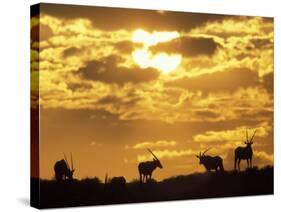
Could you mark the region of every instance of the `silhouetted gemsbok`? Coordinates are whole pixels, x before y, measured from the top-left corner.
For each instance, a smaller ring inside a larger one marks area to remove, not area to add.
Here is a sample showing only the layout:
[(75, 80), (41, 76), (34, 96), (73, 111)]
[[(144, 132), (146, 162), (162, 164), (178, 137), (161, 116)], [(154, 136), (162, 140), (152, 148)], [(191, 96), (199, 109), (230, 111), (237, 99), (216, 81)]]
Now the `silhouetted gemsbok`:
[(220, 156), (216, 156), (212, 157), (213, 156), (205, 155), (205, 154), (210, 148), (202, 153), (201, 155), (201, 151), (198, 156), (197, 154), (196, 157), (199, 158), (199, 164), (203, 164), (207, 171), (210, 172), (211, 170), (215, 170), (217, 173), (219, 169), (221, 171), (219, 172), (224, 172), (223, 161), (223, 160)]
[(114, 190), (122, 190), (126, 189), (126, 180), (124, 176), (117, 176), (110, 178), (109, 179), (107, 174), (106, 173), (105, 180), (105, 186), (108, 186), (106, 187)]
[(56, 180), (59, 181), (70, 179), (70, 180), (73, 179), (73, 174), (75, 170), (73, 167), (73, 163), (72, 154), (71, 155), (71, 169), (70, 167), (66, 157), (64, 153), (64, 159), (61, 160), (56, 162), (54, 166), (55, 176)]
[(152, 174), (153, 171), (158, 167), (162, 169), (163, 167), (160, 161), (150, 149), (146, 149), (152, 154), (153, 158), (154, 156), (153, 161), (150, 161), (142, 162), (138, 165), (138, 169), (140, 177), (140, 183), (147, 182), (148, 182), (148, 179), (151, 180)]
[(234, 161), (234, 168), (236, 171), (236, 165), (238, 165), (238, 171), (240, 171), (240, 164), (241, 160), (247, 160), (247, 166), (248, 168), (252, 168), (252, 161), (253, 151), (252, 149), (253, 139), (257, 130), (255, 130), (252, 136), (250, 142), (248, 139), (248, 132), (246, 129), (246, 141), (244, 142), (246, 145), (246, 147), (237, 147), (234, 152), (235, 156)]

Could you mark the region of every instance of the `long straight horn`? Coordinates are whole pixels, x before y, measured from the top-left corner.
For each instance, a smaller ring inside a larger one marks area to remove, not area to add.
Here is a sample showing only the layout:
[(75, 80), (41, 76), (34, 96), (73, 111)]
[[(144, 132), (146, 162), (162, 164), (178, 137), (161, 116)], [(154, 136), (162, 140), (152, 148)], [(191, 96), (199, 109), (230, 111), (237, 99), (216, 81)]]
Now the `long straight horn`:
[(255, 130), (251, 138), (250, 142), (252, 142), (253, 139), (255, 135), (257, 130)]
[(156, 160), (159, 160), (153, 152), (149, 149), (147, 149), (154, 157)]
[(72, 153), (70, 153), (71, 159), (71, 170), (74, 170), (73, 166), (73, 162)]
[(248, 137), (248, 131), (246, 129), (246, 141), (249, 142)]
[(68, 161), (66, 156), (64, 152), (63, 155), (64, 153), (64, 159), (68, 168), (69, 169), (70, 169)]
[(105, 184), (109, 183), (108, 182), (108, 174), (106, 172), (105, 179)]
[(208, 149), (204, 151), (202, 155), (203, 155), (212, 148), (208, 148)]

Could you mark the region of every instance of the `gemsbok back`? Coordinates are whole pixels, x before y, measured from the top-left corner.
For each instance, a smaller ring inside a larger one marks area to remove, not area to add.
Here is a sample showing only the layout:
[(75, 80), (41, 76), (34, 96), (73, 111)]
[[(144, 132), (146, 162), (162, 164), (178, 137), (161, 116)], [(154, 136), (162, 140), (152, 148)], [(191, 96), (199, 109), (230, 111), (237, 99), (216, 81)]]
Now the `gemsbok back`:
[(126, 189), (126, 180), (124, 176), (121, 176), (109, 178), (107, 174), (106, 173), (105, 180), (105, 184), (106, 188), (118, 191), (121, 191)]
[(196, 157), (199, 158), (199, 163), (200, 165), (203, 164), (207, 171), (210, 172), (211, 170), (215, 170), (217, 173), (219, 169), (221, 171), (219, 172), (224, 172), (223, 161), (223, 159), (219, 156), (213, 156), (205, 155), (205, 154), (210, 148), (202, 153), (201, 155), (201, 151), (198, 156), (197, 154)]
[(234, 168), (236, 171), (236, 167), (238, 164), (238, 171), (240, 171), (240, 164), (241, 160), (247, 160), (247, 166), (248, 168), (252, 168), (252, 160), (253, 152), (252, 147), (253, 141), (254, 135), (255, 137), (256, 129), (254, 132), (252, 136), (250, 142), (248, 139), (248, 132), (246, 129), (246, 141), (244, 142), (246, 145), (246, 147), (237, 147), (234, 152), (235, 157), (234, 160)]
[(73, 179), (73, 174), (75, 170), (73, 167), (73, 163), (72, 154), (71, 155), (71, 167), (70, 167), (66, 157), (64, 153), (64, 159), (60, 159), (62, 160), (56, 162), (54, 166), (55, 176), (56, 180), (59, 181), (65, 180), (68, 179)]
[(160, 161), (150, 149), (146, 149), (152, 154), (153, 158), (154, 156), (153, 161), (148, 161), (139, 163), (138, 168), (139, 173), (140, 177), (140, 183), (147, 182), (148, 182), (148, 179), (151, 180), (152, 174), (153, 171), (158, 167), (162, 169), (163, 167)]

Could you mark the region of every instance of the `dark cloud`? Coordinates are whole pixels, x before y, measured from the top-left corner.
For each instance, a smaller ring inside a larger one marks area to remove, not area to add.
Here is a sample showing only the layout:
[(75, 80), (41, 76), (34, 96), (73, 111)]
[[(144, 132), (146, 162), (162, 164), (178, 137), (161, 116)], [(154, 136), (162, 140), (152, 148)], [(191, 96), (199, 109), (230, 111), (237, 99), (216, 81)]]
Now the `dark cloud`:
[(53, 36), (53, 34), (52, 29), (48, 26), (41, 23), (39, 27), (39, 24), (36, 25), (31, 28), (31, 40), (34, 41), (38, 41), (36, 42), (47, 40), (51, 37)]
[(83, 82), (77, 82), (73, 83), (75, 82), (69, 82), (71, 83), (67, 83), (68, 88), (72, 90), (73, 91), (81, 91), (88, 90), (92, 88), (92, 85), (91, 84), (87, 84)]
[(113, 95), (109, 95), (104, 97), (100, 99), (99, 99), (98, 103), (101, 104), (112, 104), (110, 103), (120, 102), (121, 99)]
[(38, 24), (32, 27), (30, 33), (32, 43), (33, 42), (37, 42), (35, 41), (39, 42), (39, 25)]
[(259, 85), (259, 80), (258, 73), (248, 69), (235, 69), (233, 70), (229, 70), (221, 72), (218, 72), (210, 74), (201, 75), (197, 77), (187, 77), (170, 82), (166, 83), (167, 86), (171, 86), (185, 88), (191, 90), (202, 90), (205, 94), (210, 92), (223, 91), (234, 91), (242, 87), (246, 88), (248, 87), (255, 86)]
[[(36, 48), (33, 47), (34, 42), (38, 42), (39, 40), (39, 28), (37, 23), (36, 25), (31, 28), (30, 31), (31, 47), (33, 49), (39, 50), (38, 49), (39, 47), (38, 44)], [(37, 20), (35, 19), (39, 20), (40, 8), (39, 4), (37, 4), (30, 7), (30, 17), (31, 21), (32, 19)]]
[(216, 112), (209, 109), (205, 109), (203, 110), (197, 110), (196, 109), (195, 114), (197, 117), (206, 119), (207, 118), (214, 119), (220, 117), (220, 116), (221, 115)]
[(227, 17), (231, 17), (231, 16), (212, 14), (195, 13), (177, 12), (170, 12), (160, 13), (154, 10), (131, 9), (121, 8), (99, 7), (55, 4), (40, 4), (41, 8), (41, 12), (57, 17), (66, 19), (81, 18), (87, 18), (91, 20), (94, 27), (99, 28), (105, 30), (109, 30), (128, 29), (133, 30), (137, 28), (143, 28), (147, 30), (183, 30), (188, 31), (193, 28), (209, 21), (220, 20)]
[(107, 83), (111, 83), (122, 84), (129, 82), (133, 83), (137, 83), (146, 82), (157, 79), (159, 75), (158, 71), (152, 68), (140, 69), (142, 68), (136, 67), (130, 68), (118, 66), (118, 64), (123, 60), (117, 56), (110, 56), (99, 60), (94, 60), (90, 62), (84, 67), (79, 70), (80, 75), (84, 78), (90, 80), (99, 81)]
[[(246, 47), (246, 50), (250, 51), (258, 49), (273, 49), (273, 43), (270, 38), (250, 38)], [(244, 46), (243, 42), (237, 42), (237, 46), (236, 44), (235, 49), (240, 50), (244, 48)]]
[(253, 44), (255, 48), (262, 49), (273, 49), (273, 42), (268, 38), (253, 38), (252, 40), (251, 38), (251, 43)]
[(51, 37), (53, 36), (53, 32), (51, 28), (47, 25), (41, 23), (40, 26), (40, 41), (47, 40)]
[(82, 51), (82, 49), (74, 47), (72, 47), (65, 49), (63, 52), (63, 56), (66, 57), (75, 56), (81, 53)]
[(274, 82), (274, 77), (273, 79), (274, 75), (273, 72), (270, 73), (263, 76), (263, 84), (265, 88), (266, 88), (268, 92), (273, 94)]
[(133, 41), (127, 40), (123, 40), (125, 41), (121, 41), (113, 44), (116, 49), (121, 53), (129, 54), (130, 53), (136, 48), (138, 48), (142, 47), (142, 44), (136, 43), (131, 42)]
[(99, 105), (110, 105), (116, 109), (119, 110), (122, 106), (122, 108), (126, 108), (129, 109), (131, 107), (135, 106), (136, 104), (141, 98), (137, 96), (131, 96), (123, 97), (123, 98), (112, 95), (108, 95), (103, 97), (96, 102)]
[(185, 37), (178, 38), (171, 41), (170, 42), (160, 43), (155, 46), (151, 47), (151, 50), (155, 52), (160, 51), (168, 52), (173, 53), (179, 53), (183, 55), (184, 56), (189, 56), (189, 57), (201, 55), (213, 55), (218, 47), (220, 46), (219, 44), (215, 42), (213, 38), (195, 37), (189, 37), (185, 36)]
[(239, 108), (234, 110), (237, 116), (240, 120), (251, 120), (268, 121), (272, 121), (273, 119), (273, 114), (272, 110), (267, 109), (263, 109), (256, 111), (257, 110), (252, 110), (245, 108)]

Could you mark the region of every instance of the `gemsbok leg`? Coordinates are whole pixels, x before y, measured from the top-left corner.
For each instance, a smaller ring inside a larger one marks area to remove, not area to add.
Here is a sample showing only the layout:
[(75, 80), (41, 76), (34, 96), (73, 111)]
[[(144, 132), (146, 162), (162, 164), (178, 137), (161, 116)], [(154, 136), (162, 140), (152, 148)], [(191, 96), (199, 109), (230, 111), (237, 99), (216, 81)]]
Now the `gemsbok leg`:
[(250, 158), (250, 168), (252, 168), (252, 158)]
[(235, 157), (234, 162), (234, 168), (236, 171), (237, 166), (236, 168), (237, 164), (237, 157)]
[(238, 170), (240, 173), (240, 165), (241, 159), (239, 157), (238, 162)]
[(142, 174), (140, 172), (140, 183), (142, 183)]

